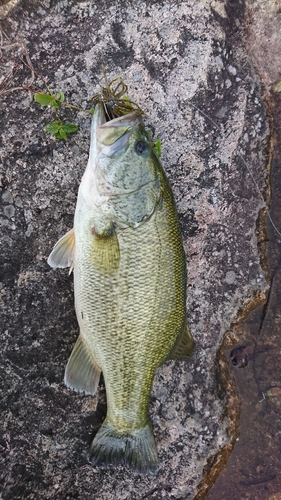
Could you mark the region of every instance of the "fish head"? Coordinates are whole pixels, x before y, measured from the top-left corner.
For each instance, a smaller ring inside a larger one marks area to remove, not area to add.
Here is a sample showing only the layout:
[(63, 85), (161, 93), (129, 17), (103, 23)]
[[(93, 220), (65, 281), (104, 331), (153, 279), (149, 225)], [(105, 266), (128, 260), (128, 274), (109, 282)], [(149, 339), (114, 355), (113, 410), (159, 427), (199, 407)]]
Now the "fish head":
[(105, 218), (117, 227), (136, 227), (149, 219), (161, 197), (159, 174), (159, 162), (155, 154), (149, 137), (145, 129), (140, 112), (136, 111), (109, 121), (106, 121), (102, 103), (98, 103), (94, 112), (91, 131), (91, 144), (89, 162), (80, 187), (83, 199), (87, 200), (88, 206), (93, 207), (100, 219)]
[(130, 193), (151, 182), (154, 183), (157, 176), (156, 171), (156, 166), (157, 160), (154, 153), (150, 139), (146, 131), (143, 123), (141, 114), (137, 110), (131, 113), (104, 123), (97, 127), (96, 135), (97, 147), (97, 156), (95, 165), (98, 183), (99, 192), (102, 194), (110, 193), (116, 195)]

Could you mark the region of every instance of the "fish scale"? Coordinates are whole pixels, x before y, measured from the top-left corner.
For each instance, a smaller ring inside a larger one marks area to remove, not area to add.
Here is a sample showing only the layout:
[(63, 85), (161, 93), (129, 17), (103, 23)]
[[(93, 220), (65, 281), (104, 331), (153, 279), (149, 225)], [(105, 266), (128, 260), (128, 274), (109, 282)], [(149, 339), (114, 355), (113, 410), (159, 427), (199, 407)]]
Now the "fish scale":
[[(106, 386), (113, 389), (107, 395), (109, 408), (113, 405), (120, 408), (129, 406), (132, 412), (131, 398), (127, 391), (132, 380), (139, 380), (140, 391), (146, 391), (146, 399), (142, 408), (135, 393), (136, 413), (140, 412), (147, 417), (147, 405), (152, 379), (156, 368), (169, 352), (174, 342), (174, 331), (171, 332), (170, 344), (167, 345), (168, 335), (164, 321), (164, 314), (161, 305), (165, 285), (169, 278), (166, 263), (168, 252), (170, 260), (174, 259), (172, 246), (164, 245), (164, 255), (157, 229), (159, 214), (155, 214), (147, 224), (154, 227), (154, 237), (147, 238), (147, 231), (151, 236), (152, 228), (143, 226), (136, 229), (127, 229), (119, 233), (118, 240), (121, 258), (119, 267), (114, 275), (99, 272), (89, 265), (87, 248), (78, 253), (83, 257), (75, 261), (74, 280), (77, 315), (81, 310), (86, 313), (91, 329), (88, 335), (83, 333), (83, 323), (80, 322), (81, 335), (89, 345), (89, 348), (95, 350), (95, 358), (98, 365), (102, 367)], [(174, 292), (171, 289), (165, 303), (165, 316), (174, 308)], [(87, 275), (87, 287), (79, 286), (79, 276), (83, 273), (83, 269), (90, 269)], [(175, 321), (180, 323), (176, 328), (181, 329), (181, 315), (175, 314)], [(126, 378), (119, 378), (116, 374), (118, 369), (126, 373)], [(110, 363), (108, 357), (114, 351), (115, 357)], [(99, 314), (105, 307), (107, 311), (106, 315)], [(161, 344), (162, 336), (165, 347), (164, 353)], [(149, 374), (148, 381), (143, 373)], [(155, 326), (158, 331), (155, 336)], [(163, 288), (161, 294), (159, 288)], [(146, 352), (149, 345), (149, 353)]]

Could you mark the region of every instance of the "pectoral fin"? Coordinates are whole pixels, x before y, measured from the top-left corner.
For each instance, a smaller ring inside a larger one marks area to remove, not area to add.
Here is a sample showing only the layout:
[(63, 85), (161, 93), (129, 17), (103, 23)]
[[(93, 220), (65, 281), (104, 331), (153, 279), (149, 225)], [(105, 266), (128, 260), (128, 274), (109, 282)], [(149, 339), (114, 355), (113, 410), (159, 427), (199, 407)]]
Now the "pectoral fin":
[(65, 372), (64, 381), (66, 386), (76, 391), (94, 395), (96, 391), (100, 376), (101, 370), (96, 364), (94, 359), (85, 346), (80, 335), (79, 336), (67, 364)]
[(182, 332), (177, 339), (175, 344), (172, 349), (167, 359), (184, 359), (190, 357), (194, 354), (195, 346), (193, 338), (189, 329), (187, 319), (186, 322)]
[(74, 231), (75, 230), (71, 229), (57, 242), (48, 258), (47, 263), (53, 268), (64, 268), (72, 266), (74, 258), (75, 240), (75, 236)]
[(120, 253), (118, 239), (115, 231), (112, 229), (112, 233), (108, 235), (104, 235), (94, 234), (93, 239), (91, 250), (91, 261), (94, 267), (100, 272), (106, 274), (112, 274), (118, 269), (120, 261)]

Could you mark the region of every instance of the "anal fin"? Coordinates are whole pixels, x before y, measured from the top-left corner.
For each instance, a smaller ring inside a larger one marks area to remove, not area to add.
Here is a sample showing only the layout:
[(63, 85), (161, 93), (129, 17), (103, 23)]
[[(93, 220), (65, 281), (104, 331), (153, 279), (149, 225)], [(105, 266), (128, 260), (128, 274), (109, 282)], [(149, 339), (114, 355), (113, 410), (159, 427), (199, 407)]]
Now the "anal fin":
[(58, 240), (48, 258), (47, 263), (53, 268), (64, 268), (69, 267), (73, 265), (75, 245), (75, 238), (74, 229), (69, 230), (63, 237)]
[(184, 327), (181, 334), (180, 334), (175, 343), (167, 359), (171, 360), (172, 359), (183, 359), (191, 357), (194, 353), (195, 349), (195, 344), (189, 328), (187, 320), (186, 321)]
[(98, 385), (101, 372), (100, 368), (96, 364), (92, 356), (88, 351), (82, 340), (81, 335), (79, 335), (67, 364), (64, 378), (64, 382), (67, 387), (79, 392), (86, 392), (84, 393), (94, 395)]

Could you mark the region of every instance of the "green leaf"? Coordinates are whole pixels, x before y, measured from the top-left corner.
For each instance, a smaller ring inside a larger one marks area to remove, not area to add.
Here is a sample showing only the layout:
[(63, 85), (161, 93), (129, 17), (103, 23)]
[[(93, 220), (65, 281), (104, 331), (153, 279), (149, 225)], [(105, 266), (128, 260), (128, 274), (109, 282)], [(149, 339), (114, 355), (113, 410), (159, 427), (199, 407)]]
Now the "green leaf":
[(130, 103), (131, 103), (131, 102), (128, 96), (125, 94), (124, 96), (123, 94), (122, 100), (124, 100)]
[(67, 134), (76, 132), (78, 130), (78, 126), (74, 124), (68, 123), (66, 123), (62, 125), (62, 128)]
[(158, 158), (160, 158), (162, 153), (161, 139), (159, 138), (157, 138), (155, 142), (153, 144), (153, 148), (155, 153)]
[(46, 125), (45, 128), (45, 130), (53, 134), (56, 134), (59, 130), (61, 126), (61, 123), (59, 121), (55, 121), (51, 123)]
[(56, 138), (60, 140), (61, 139), (66, 140), (67, 138), (67, 134), (62, 128), (62, 126), (57, 133), (55, 135)]
[(56, 137), (56, 139), (62, 140), (66, 140), (68, 138), (68, 134), (73, 133), (77, 131), (79, 127), (76, 125), (69, 123), (65, 123), (64, 125), (61, 120), (57, 120), (45, 126), (45, 130), (52, 134)]
[(53, 96), (52, 96), (48, 94), (42, 93), (37, 93), (33, 95), (36, 102), (44, 106), (52, 105), (51, 104), (51, 103), (53, 100)]
[(44, 93), (40, 94), (34, 94), (34, 98), (36, 102), (44, 106), (51, 106), (57, 109), (59, 108), (59, 104), (53, 96), (49, 94), (45, 94)]
[(55, 95), (55, 99), (60, 101), (63, 102), (64, 102), (65, 98), (64, 93), (61, 91), (60, 91)]
[(54, 99), (53, 99), (50, 104), (50, 106), (54, 107), (56, 109), (60, 108), (59, 107), (59, 103)]
[(277, 92), (281, 92), (281, 81), (279, 82), (275, 85), (274, 90)]
[(147, 129), (145, 130), (147, 134), (150, 139), (152, 138), (153, 133), (151, 129)]

